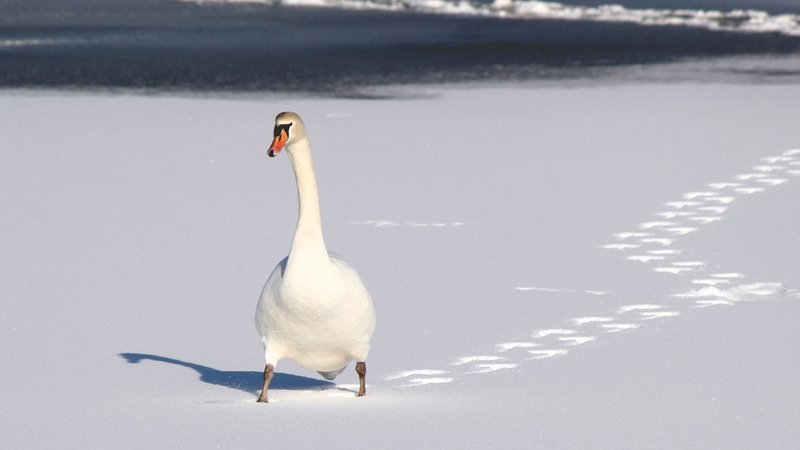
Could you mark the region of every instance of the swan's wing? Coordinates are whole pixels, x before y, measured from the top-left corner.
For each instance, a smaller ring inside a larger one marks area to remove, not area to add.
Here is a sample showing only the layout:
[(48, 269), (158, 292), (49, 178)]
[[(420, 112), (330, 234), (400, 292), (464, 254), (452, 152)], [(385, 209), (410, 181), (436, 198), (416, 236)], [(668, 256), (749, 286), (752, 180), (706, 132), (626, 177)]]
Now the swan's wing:
[(256, 310), (255, 320), (256, 328), (260, 336), (267, 336), (269, 328), (266, 320), (271, 306), (274, 302), (277, 296), (278, 288), (282, 282), (288, 259), (288, 256), (277, 264), (268, 278), (262, 290)]

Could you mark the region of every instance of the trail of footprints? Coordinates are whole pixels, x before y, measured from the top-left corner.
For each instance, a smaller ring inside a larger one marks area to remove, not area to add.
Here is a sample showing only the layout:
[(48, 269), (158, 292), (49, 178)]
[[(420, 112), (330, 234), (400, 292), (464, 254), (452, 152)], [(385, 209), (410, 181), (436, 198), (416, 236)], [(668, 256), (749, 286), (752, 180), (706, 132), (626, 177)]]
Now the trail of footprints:
[[(683, 237), (722, 220), (731, 205), (744, 196), (756, 195), (787, 182), (792, 178), (800, 176), (800, 149), (792, 149), (778, 156), (766, 157), (749, 172), (737, 175), (733, 179), (709, 183), (706, 190), (686, 193), (680, 199), (664, 203), (664, 209), (656, 213), (656, 219), (640, 223), (636, 229), (613, 234), (614, 241), (600, 246), (605, 249), (619, 252), (630, 261), (646, 265), (656, 272), (685, 278), (689, 286), (688, 290), (672, 295), (677, 304), (665, 305), (644, 303), (624, 306), (607, 315), (579, 317), (565, 320), (560, 328), (536, 330), (525, 340), (498, 343), (493, 354), (464, 356), (450, 363), (449, 367), (442, 369), (425, 369), (400, 372), (386, 379), (401, 388), (453, 382), (458, 376), (463, 376), (518, 369), (525, 363), (563, 356), (574, 348), (591, 344), (604, 334), (621, 333), (639, 328), (651, 321), (664, 320), (679, 316), (682, 308), (706, 308), (732, 305), (736, 302), (776, 297), (789, 294), (798, 296), (797, 291), (787, 291), (779, 282), (746, 282), (746, 276), (740, 273), (715, 271), (707, 262), (694, 259), (674, 245)], [(583, 291), (519, 286), (516, 290), (579, 293), (605, 295), (604, 291)]]

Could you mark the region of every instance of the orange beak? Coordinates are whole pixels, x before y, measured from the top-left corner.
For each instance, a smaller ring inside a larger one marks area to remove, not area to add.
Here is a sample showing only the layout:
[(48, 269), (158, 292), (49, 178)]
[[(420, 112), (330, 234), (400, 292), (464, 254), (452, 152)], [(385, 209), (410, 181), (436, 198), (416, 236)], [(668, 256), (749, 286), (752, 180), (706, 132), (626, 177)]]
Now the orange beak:
[(273, 157), (280, 153), (286, 142), (288, 138), (286, 131), (282, 129), (278, 135), (274, 137), (273, 141), (268, 150), (268, 156)]

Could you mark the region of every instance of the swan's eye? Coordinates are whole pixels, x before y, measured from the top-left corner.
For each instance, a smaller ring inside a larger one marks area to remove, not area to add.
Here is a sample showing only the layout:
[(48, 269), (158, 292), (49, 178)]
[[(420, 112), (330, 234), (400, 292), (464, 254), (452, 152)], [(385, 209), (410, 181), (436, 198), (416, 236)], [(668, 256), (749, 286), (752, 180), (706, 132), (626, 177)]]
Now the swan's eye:
[(275, 125), (273, 133), (274, 137), (278, 137), (281, 133), (281, 131), (284, 131), (286, 135), (287, 140), (289, 136), (289, 130), (293, 123), (290, 123), (288, 124)]

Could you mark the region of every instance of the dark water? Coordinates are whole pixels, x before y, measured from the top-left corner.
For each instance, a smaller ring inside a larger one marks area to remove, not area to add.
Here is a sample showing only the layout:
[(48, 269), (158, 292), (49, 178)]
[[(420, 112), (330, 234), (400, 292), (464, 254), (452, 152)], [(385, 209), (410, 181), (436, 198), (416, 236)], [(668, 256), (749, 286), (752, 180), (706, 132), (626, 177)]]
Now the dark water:
[[(259, 5), (200, 5), (159, 0), (112, 0), (40, 1), (0, 0), (0, 83), (0, 87), (145, 88), (163, 90), (288, 91), (337, 92), (384, 84), (497, 79), (555, 79), (594, 76), (598, 69), (699, 58), (707, 59), (739, 55), (797, 55), (800, 51), (800, 38), (776, 34), (732, 33), (682, 27), (650, 27), (631, 24), (546, 20), (514, 20), (407, 13), (301, 8)], [(774, 8), (792, 9), (778, 0)], [(759, 72), (758, 66), (741, 70)]]

